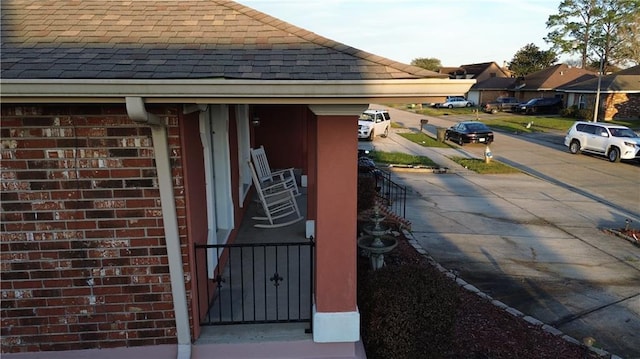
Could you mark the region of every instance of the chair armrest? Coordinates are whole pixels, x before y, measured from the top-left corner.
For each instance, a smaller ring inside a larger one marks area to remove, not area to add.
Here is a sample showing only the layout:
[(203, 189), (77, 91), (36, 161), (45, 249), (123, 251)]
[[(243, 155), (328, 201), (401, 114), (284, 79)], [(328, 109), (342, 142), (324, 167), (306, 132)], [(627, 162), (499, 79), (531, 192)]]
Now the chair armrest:
[(282, 169), (274, 171), (271, 172), (272, 177), (275, 176), (277, 176), (283, 179), (288, 175), (289, 176), (294, 177), (293, 168), (289, 168), (285, 169)]
[(288, 189), (287, 184), (285, 181), (279, 181), (275, 182), (271, 181), (271, 184), (265, 185), (264, 182), (261, 186), (263, 193), (275, 193), (283, 191), (287, 189)]

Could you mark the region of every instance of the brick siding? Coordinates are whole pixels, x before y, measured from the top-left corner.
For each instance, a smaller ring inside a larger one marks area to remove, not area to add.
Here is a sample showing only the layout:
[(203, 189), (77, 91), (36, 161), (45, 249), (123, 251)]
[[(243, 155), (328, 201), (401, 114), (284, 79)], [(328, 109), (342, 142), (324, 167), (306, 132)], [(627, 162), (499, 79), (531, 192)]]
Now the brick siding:
[(615, 93), (607, 96), (604, 103), (605, 105), (604, 120), (636, 120), (640, 119), (640, 94), (636, 93)]
[[(128, 119), (124, 105), (28, 106), (3, 104), (1, 126), (1, 199), (2, 211), (0, 241), (2, 352), (46, 351), (164, 344), (176, 342), (176, 332), (159, 194), (150, 129)], [(171, 152), (178, 213), (184, 213), (176, 108), (160, 108), (161, 116), (169, 116)], [(183, 215), (178, 218), (182, 233), (185, 221)], [(183, 258), (188, 252), (183, 244)]]

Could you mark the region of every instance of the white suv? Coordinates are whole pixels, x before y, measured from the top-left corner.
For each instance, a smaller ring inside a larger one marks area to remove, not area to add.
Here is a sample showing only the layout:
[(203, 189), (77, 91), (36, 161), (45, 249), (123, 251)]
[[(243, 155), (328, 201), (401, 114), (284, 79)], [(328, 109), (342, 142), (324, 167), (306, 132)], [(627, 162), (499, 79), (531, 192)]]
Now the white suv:
[(564, 143), (569, 149), (570, 153), (576, 154), (582, 151), (607, 156), (610, 162), (617, 162), (621, 159), (640, 159), (640, 137), (633, 131), (627, 127), (619, 125), (593, 122), (576, 122), (569, 130), (565, 138)]
[(371, 142), (377, 134), (382, 137), (386, 137), (389, 132), (391, 122), (389, 113), (385, 110), (365, 110), (360, 116), (358, 120), (358, 139), (367, 139)]

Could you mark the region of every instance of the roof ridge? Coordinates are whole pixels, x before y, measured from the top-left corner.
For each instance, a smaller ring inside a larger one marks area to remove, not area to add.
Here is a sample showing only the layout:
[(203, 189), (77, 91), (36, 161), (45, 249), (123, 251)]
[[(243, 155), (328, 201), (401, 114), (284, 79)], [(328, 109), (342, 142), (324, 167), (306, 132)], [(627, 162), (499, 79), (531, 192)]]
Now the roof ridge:
[(292, 24), (250, 7), (230, 0), (216, 0), (219, 4), (230, 8), (265, 24), (276, 27), (280, 30), (288, 32), (306, 41), (325, 47), (331, 48), (339, 52), (396, 69), (403, 72), (411, 73), (417, 76), (432, 76), (437, 75), (439, 78), (442, 74), (411, 65), (388, 59), (328, 38), (313, 32)]

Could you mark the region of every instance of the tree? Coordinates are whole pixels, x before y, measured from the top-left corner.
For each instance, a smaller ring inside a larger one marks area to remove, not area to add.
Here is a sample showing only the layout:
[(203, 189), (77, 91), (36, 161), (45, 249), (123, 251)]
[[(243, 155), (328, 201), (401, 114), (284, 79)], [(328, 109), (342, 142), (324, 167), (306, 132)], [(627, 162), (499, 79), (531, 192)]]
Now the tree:
[(411, 65), (423, 68), (427, 70), (433, 71), (437, 71), (438, 69), (442, 67), (441, 62), (442, 61), (436, 58), (416, 58), (411, 61)]
[(518, 50), (509, 64), (509, 69), (518, 77), (525, 76), (529, 74), (543, 69), (553, 65), (558, 61), (556, 54), (552, 50), (542, 51), (535, 44), (531, 43)]
[(581, 54), (581, 64), (584, 69), (593, 63), (600, 64), (601, 60), (605, 70), (612, 65), (625, 63), (633, 60), (633, 53), (628, 51), (630, 47), (638, 48), (638, 27), (637, 23), (640, 10), (640, 0), (563, 0), (558, 7), (558, 13), (550, 16), (546, 24), (548, 29), (553, 29), (544, 40), (552, 44), (552, 49), (561, 53), (572, 54), (577, 53)]
[(613, 56), (616, 58), (626, 59), (626, 62), (630, 65), (640, 65), (640, 11), (636, 11), (635, 13), (629, 15), (630, 21), (625, 24), (622, 24), (619, 29), (619, 33), (620, 41), (624, 42), (627, 46), (615, 49), (618, 53)]

